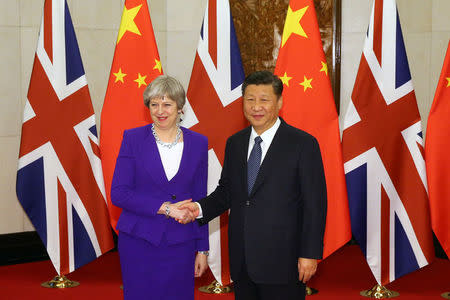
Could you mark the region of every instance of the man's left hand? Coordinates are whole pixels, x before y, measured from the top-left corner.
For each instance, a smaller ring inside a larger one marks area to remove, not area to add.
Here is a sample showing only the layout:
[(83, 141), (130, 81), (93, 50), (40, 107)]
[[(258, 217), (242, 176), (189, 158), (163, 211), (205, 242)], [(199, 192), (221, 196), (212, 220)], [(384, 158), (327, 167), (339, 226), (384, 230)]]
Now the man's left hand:
[(298, 260), (298, 264), (299, 280), (306, 284), (306, 283), (316, 272), (318, 263), (316, 259), (303, 258), (299, 258)]

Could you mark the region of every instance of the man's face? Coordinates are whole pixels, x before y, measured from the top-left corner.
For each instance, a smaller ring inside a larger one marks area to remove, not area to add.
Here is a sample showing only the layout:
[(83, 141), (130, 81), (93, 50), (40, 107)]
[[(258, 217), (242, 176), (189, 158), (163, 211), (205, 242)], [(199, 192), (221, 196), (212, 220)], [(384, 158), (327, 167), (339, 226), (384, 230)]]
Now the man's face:
[(275, 123), (282, 105), (282, 97), (278, 98), (273, 89), (272, 84), (264, 85), (265, 84), (257, 85), (250, 84), (246, 88), (243, 97), (243, 107), (244, 115), (258, 134), (259, 135), (271, 127)]

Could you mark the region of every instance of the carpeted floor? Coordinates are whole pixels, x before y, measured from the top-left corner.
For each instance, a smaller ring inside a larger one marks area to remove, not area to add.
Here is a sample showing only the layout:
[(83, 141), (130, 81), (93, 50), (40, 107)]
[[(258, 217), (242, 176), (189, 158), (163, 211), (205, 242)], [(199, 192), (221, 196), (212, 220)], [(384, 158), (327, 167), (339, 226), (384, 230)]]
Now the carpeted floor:
[[(0, 300), (40, 299), (51, 300), (57, 299), (74, 300), (106, 299), (111, 300), (122, 299), (120, 268), (117, 252), (113, 252), (105, 255), (90, 264), (79, 269), (68, 276), (71, 280), (80, 281), (80, 287), (62, 290), (42, 288), (39, 284), (52, 278), (55, 274), (53, 267), (49, 261), (38, 262), (0, 267)], [(335, 299), (344, 299), (348, 300), (361, 299), (367, 299), (359, 295), (360, 290), (371, 288), (375, 282), (365, 261), (357, 246), (346, 246), (335, 253), (320, 264), (317, 275), (310, 281), (309, 285), (319, 290), (318, 294), (306, 298), (314, 300)], [(426, 299), (441, 299), (440, 294), (450, 291), (450, 261), (437, 258), (435, 262), (419, 271), (405, 276), (392, 283), (387, 287), (400, 293), (399, 299), (411, 300)], [(234, 300), (233, 294), (223, 295), (211, 295), (202, 293), (196, 290), (196, 300)], [(210, 272), (196, 282), (197, 287), (210, 283), (213, 279)]]

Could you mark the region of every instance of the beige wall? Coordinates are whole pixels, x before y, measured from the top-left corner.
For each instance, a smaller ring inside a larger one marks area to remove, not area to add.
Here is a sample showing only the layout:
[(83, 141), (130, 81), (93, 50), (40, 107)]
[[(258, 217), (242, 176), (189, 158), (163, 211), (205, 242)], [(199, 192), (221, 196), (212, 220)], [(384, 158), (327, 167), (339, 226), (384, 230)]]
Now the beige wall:
[[(25, 101), (36, 45), (43, 4), (44, 0), (0, 0), (0, 60), (2, 68), (0, 77), (0, 234), (33, 230), (18, 202), (15, 193), (15, 181), (23, 105)], [(425, 125), (450, 34), (450, 20), (446, 14), (450, 9), (450, 0), (397, 0), (412, 75), (420, 111)], [(67, 0), (76, 31), (93, 103), (98, 122), (108, 79), (123, 4), (123, 0)], [(178, 78), (187, 88), (191, 71), (204, 11), (207, 0), (148, 0), (152, 20), (164, 72)], [(343, 4), (342, 66), (341, 85), (341, 111), (345, 112), (349, 100), (359, 61), (369, 17), (372, 0), (342, 0)]]

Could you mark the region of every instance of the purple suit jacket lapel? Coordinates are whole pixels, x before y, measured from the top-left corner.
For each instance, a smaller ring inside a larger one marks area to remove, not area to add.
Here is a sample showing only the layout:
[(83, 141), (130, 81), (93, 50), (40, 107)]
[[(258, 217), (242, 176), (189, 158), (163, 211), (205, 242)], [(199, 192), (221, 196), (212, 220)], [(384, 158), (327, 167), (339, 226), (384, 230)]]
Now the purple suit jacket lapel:
[[(151, 126), (148, 127), (149, 130), (148, 134), (144, 141), (141, 153), (144, 166), (147, 172), (157, 184), (161, 187), (167, 186), (169, 182), (166, 176), (157, 145), (154, 137), (151, 131)], [(184, 143), (182, 156), (178, 172), (172, 179), (170, 182), (175, 181), (177, 177), (182, 176), (183, 170), (187, 167), (188, 159), (191, 149), (189, 132), (183, 127), (181, 127), (183, 134), (183, 141)]]
[(148, 128), (148, 133), (143, 143), (140, 155), (142, 156), (143, 165), (147, 172), (152, 178), (154, 182), (161, 186), (161, 187), (167, 185), (167, 180), (160, 157), (160, 155), (157, 147), (156, 142), (151, 130), (150, 125)]

